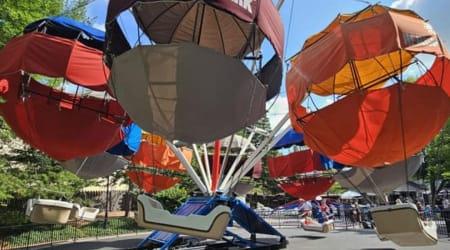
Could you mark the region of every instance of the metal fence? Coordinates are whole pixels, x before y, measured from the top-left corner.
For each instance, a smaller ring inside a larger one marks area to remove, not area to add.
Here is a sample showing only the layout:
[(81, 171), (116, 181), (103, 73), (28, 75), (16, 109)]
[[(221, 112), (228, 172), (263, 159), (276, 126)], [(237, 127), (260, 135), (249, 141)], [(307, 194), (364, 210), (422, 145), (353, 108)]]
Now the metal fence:
[[(87, 223), (79, 221), (71, 222), (65, 225), (38, 225), (30, 224), (18, 226), (0, 227), (0, 250), (7, 249), (27, 249), (41, 245), (51, 245), (60, 242), (72, 241), (75, 242), (83, 238), (98, 238), (131, 234), (135, 234), (148, 231), (137, 226), (133, 219), (125, 217), (119, 218), (109, 218), (107, 221), (101, 220), (91, 223)], [(276, 228), (301, 228), (299, 212), (290, 210), (292, 211), (259, 211), (258, 214), (269, 223)], [(344, 212), (340, 214), (341, 216), (335, 218), (335, 228), (339, 230), (357, 230), (363, 228), (362, 223), (357, 221)], [(450, 217), (447, 217), (448, 213), (434, 213), (433, 218), (437, 225), (438, 234), (440, 238), (446, 238), (450, 237)], [(368, 215), (363, 214), (361, 218), (367, 218)]]
[[(264, 219), (276, 228), (301, 227), (300, 219), (300, 215), (298, 211), (293, 210), (289, 211), (258, 211), (257, 213)], [(343, 211), (340, 215), (335, 217), (335, 228), (343, 230), (351, 230), (364, 228), (362, 221), (355, 220), (355, 218), (351, 216), (349, 211)], [(431, 219), (436, 223), (438, 236), (441, 238), (450, 238), (450, 213), (445, 213), (437, 212), (433, 214)], [(365, 220), (371, 216), (365, 213), (360, 216)]]
[(41, 225), (29, 224), (17, 226), (0, 227), (0, 249), (28, 249), (35, 246), (42, 245), (52, 245), (57, 242), (76, 241), (83, 238), (98, 238), (131, 234), (137, 234), (148, 230), (142, 229), (137, 226), (133, 219), (125, 217), (120, 218), (109, 218), (106, 222), (102, 219), (92, 223), (88, 223), (80, 221), (69, 222), (68, 224), (60, 225)]

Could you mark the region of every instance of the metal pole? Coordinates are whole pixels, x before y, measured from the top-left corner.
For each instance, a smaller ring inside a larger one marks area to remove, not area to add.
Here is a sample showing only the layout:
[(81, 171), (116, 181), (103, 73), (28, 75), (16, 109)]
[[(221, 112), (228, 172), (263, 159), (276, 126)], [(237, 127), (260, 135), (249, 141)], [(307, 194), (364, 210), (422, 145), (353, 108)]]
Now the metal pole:
[(211, 182), (212, 184), (211, 177), (210, 166), (208, 157), (208, 153), (206, 144), (203, 144), (202, 147), (203, 147), (204, 161), (206, 170), (206, 174), (208, 182), (207, 187), (209, 191), (210, 193), (211, 191)]
[(194, 150), (194, 154), (199, 165), (201, 175), (205, 186), (208, 186), (208, 181), (206, 175), (204, 166), (203, 161), (201, 158), (196, 144), (192, 144), (193, 150)]
[(247, 139), (247, 140), (244, 145), (241, 149), (238, 156), (234, 161), (231, 167), (226, 176), (222, 182), (220, 187), (221, 189), (225, 188), (225, 185), (230, 179), (232, 177), (235, 170), (238, 164), (241, 160), (246, 151), (250, 145), (252, 139), (255, 134), (255, 130), (253, 130)]
[(275, 136), (278, 131), (282, 129), (282, 128), (289, 119), (289, 115), (287, 113), (269, 135), (258, 147), (256, 151), (250, 156), (244, 164), (228, 183), (224, 183), (223, 186), (224, 187), (222, 191), (227, 192), (234, 186), (238, 183), (239, 180), (253, 168), (257, 161), (258, 161), (284, 136), (290, 129), (290, 127), (285, 128), (282, 132)]
[(201, 191), (205, 194), (209, 193), (205, 185), (201, 182), (200, 178), (195, 171), (192, 166), (187, 160), (183, 153), (174, 145), (171, 142), (167, 141), (165, 142), (168, 146), (175, 154), (181, 162), (186, 169), (188, 173)]

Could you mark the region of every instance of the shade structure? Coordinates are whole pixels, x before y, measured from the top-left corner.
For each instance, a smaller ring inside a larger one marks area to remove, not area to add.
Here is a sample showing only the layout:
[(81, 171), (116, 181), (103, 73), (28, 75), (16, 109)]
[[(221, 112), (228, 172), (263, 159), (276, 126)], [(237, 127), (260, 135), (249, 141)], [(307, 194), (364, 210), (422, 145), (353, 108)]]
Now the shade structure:
[(124, 112), (118, 103), (113, 100), (104, 100), (88, 97), (78, 97), (64, 93), (41, 84), (25, 75), (14, 74), (0, 80), (3, 84), (8, 86), (8, 91), (0, 96), (7, 101), (0, 105), (0, 113), (16, 135), (29, 144), (57, 160), (68, 160), (79, 157), (91, 156), (103, 152), (119, 142), (120, 125), (124, 118)]
[(104, 152), (93, 156), (78, 158), (73, 159), (61, 162), (61, 166), (66, 169), (74, 173), (78, 176), (85, 179), (92, 179), (96, 178), (109, 176), (118, 170), (124, 169), (128, 165), (128, 161), (119, 156), (114, 155)]
[[(184, 172), (185, 168), (172, 150), (166, 145), (164, 140), (153, 135), (145, 134), (141, 143), (138, 152), (132, 156), (131, 161), (137, 165), (168, 170), (180, 172)], [(192, 151), (186, 148), (180, 148), (181, 151), (189, 163), (192, 159)]]
[(398, 163), (377, 168), (353, 168), (343, 171), (333, 177), (344, 188), (356, 190), (359, 192), (372, 193), (389, 193), (400, 186), (405, 184), (420, 168), (424, 162), (424, 158), (423, 154), (410, 157), (407, 161), (396, 162)]
[(190, 143), (199, 143), (210, 142), (229, 135), (248, 125), (255, 123), (265, 112), (266, 89), (246, 68), (240, 61), (220, 54), (210, 49), (202, 48), (192, 44), (139, 46), (117, 57), (114, 61), (109, 85), (117, 98), (132, 119), (144, 130), (160, 135), (169, 140), (179, 140)]
[(329, 177), (321, 177), (319, 178), (311, 178), (299, 180), (289, 183), (282, 183), (278, 185), (282, 190), (292, 196), (297, 198), (301, 198), (305, 200), (312, 200), (317, 196), (322, 194), (329, 190), (330, 187), (334, 184), (334, 180)]
[(133, 171), (127, 171), (127, 175), (133, 183), (137, 185), (141, 189), (148, 193), (156, 193), (162, 191), (171, 187), (178, 183), (180, 180), (176, 178), (153, 174), (141, 171), (137, 171), (131, 170)]
[(382, 86), (382, 79), (388, 79), (408, 64), (416, 52), (424, 52), (439, 55), (446, 53), (443, 49), (438, 37), (429, 24), (422, 18), (412, 11), (394, 9), (379, 5), (373, 5), (361, 11), (351, 14), (340, 15), (324, 30), (308, 39), (305, 43), (301, 52), (291, 60), (291, 69), (287, 76), (287, 89), (291, 105), (298, 105), (303, 98), (307, 90), (320, 95), (345, 94), (360, 88), (378, 88)]
[(0, 61), (9, 62), (0, 64), (0, 76), (3, 76), (23, 71), (27, 73), (39, 74), (49, 77), (61, 77), (75, 84), (98, 91), (103, 91), (107, 90), (107, 81), (109, 74), (109, 70), (103, 62), (103, 52), (85, 45), (78, 41), (68, 39), (40, 33), (33, 32), (11, 39), (0, 52)]
[(24, 33), (28, 33), (36, 31), (38, 32), (42, 32), (47, 34), (74, 40), (77, 40), (90, 47), (95, 48), (99, 50), (103, 50), (105, 39), (105, 33), (101, 30), (95, 28), (67, 17), (61, 16), (54, 16), (41, 19), (36, 21), (28, 25), (24, 29)]
[(403, 160), (405, 155), (410, 156), (417, 153), (429, 143), (445, 124), (450, 114), (450, 99), (442, 88), (426, 86), (415, 84), (397, 84), (386, 88), (352, 94), (304, 118), (302, 128), (305, 135), (305, 143), (312, 149), (342, 164), (353, 166), (378, 167)]
[(125, 126), (122, 126), (120, 136), (122, 140), (117, 144), (108, 150), (107, 152), (116, 155), (126, 156), (130, 156), (136, 153), (140, 147), (142, 135), (142, 131), (140, 127), (134, 123), (131, 123)]
[(242, 57), (248, 52), (257, 48), (265, 37), (269, 39), (279, 57), (283, 58), (284, 31), (280, 15), (271, 1), (261, 0), (245, 1), (223, 0), (214, 1), (184, 0), (165, 1), (153, 0), (126, 0), (122, 1), (109, 1), (106, 25), (108, 46), (107, 53), (117, 56), (130, 49), (127, 41), (118, 23), (118, 17), (120, 13), (130, 8), (139, 26), (148, 36), (152, 40), (157, 43), (175, 43), (188, 42), (195, 43), (202, 47), (210, 48), (233, 57)]

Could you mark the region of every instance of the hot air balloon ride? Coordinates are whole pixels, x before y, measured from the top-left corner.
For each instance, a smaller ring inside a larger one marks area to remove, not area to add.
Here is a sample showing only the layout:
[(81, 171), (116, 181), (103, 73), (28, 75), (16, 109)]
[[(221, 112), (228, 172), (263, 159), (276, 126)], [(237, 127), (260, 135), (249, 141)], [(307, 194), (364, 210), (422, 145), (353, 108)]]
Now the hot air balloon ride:
[[(244, 205), (229, 196), (239, 182), (262, 158), (268, 144), (272, 143), (281, 128), (282, 124), (275, 131), (264, 133), (264, 140), (254, 151), (248, 154), (247, 145), (240, 150), (228, 172), (222, 165), (227, 166), (229, 153), (221, 158), (222, 149), (220, 140), (247, 127), (255, 135), (254, 124), (266, 113), (265, 102), (277, 95), (281, 84), (284, 35), (280, 16), (272, 2), (263, 0), (243, 1), (139, 1), (109, 1), (106, 25), (106, 62), (112, 68), (108, 86), (130, 116), (142, 129), (165, 139), (166, 143), (179, 159), (202, 193), (206, 194), (199, 209), (197, 200), (188, 200), (173, 216), (195, 214), (207, 216), (219, 202), (218, 192), (227, 196), (229, 206), (233, 206), (232, 219), (253, 233), (266, 233), (276, 235), (284, 242), (284, 237)], [(178, 236), (180, 225), (174, 224), (163, 229), (173, 234), (161, 236), (162, 232), (153, 232), (141, 246), (164, 239), (163, 247), (169, 246)], [(126, 36), (126, 29), (119, 24), (121, 13), (129, 9), (133, 15), (138, 32), (137, 39)], [(186, 144), (193, 149), (195, 158), (202, 166), (194, 168), (176, 145)], [(265, 38), (273, 47), (273, 56), (263, 67), (260, 46)], [(153, 208), (151, 199), (142, 198), (139, 214)], [(210, 152), (206, 143), (214, 142), (214, 152), (211, 166), (208, 158)], [(158, 223), (150, 218), (147, 227), (161, 230)], [(250, 220), (261, 221), (258, 227), (250, 227)], [(221, 229), (221, 233), (230, 236), (231, 232)], [(201, 144), (202, 159), (196, 144)], [(196, 204), (196, 210), (190, 207), (191, 201)]]
[[(178, 140), (189, 143), (205, 143), (228, 136), (247, 126), (254, 124), (265, 112), (265, 102), (279, 92), (281, 82), (283, 47), (283, 28), (279, 14), (271, 1), (156, 1), (152, 0), (142, 1), (130, 0), (128, 1), (111, 1), (109, 5), (106, 25), (107, 35), (106, 51), (107, 61), (112, 70), (109, 85), (113, 92), (132, 119), (146, 131), (160, 135), (169, 140)], [(117, 21), (121, 13), (129, 9), (133, 12), (139, 30), (151, 41), (150, 45), (143, 44), (142, 39), (137, 39), (137, 46), (132, 49)], [(274, 57), (254, 75), (254, 69), (246, 67), (242, 60), (247, 59), (257, 62), (262, 59), (258, 52), (261, 42), (266, 38), (272, 43), (275, 53)]]
[[(171, 173), (185, 173), (186, 171), (178, 158), (166, 144), (164, 139), (158, 136), (147, 133), (143, 133), (141, 143), (138, 151), (131, 158), (131, 163), (134, 165), (128, 169), (127, 174), (130, 180), (146, 193), (152, 194), (169, 188), (180, 182), (180, 179), (176, 177), (170, 177)], [(192, 151), (188, 149), (182, 148), (183, 154), (190, 164), (192, 157)]]
[[(450, 113), (449, 82), (445, 81), (448, 73), (444, 70), (448, 57), (448, 53), (438, 35), (427, 21), (411, 10), (400, 10), (378, 5), (371, 5), (356, 13), (340, 15), (321, 32), (307, 39), (301, 51), (290, 59), (291, 68), (288, 73), (286, 86), (288, 97), (291, 122), (295, 129), (304, 134), (305, 144), (315, 151), (327, 156), (336, 161), (349, 166), (375, 168), (404, 161), (404, 168), (408, 169), (408, 159), (422, 150), (442, 128), (447, 121)], [(378, 232), (380, 237), (389, 239), (402, 246), (436, 244), (437, 237), (432, 225), (421, 221), (415, 207), (406, 207), (385, 206), (376, 209), (373, 213)], [(307, 100), (315, 104), (313, 95), (330, 96), (335, 101), (323, 108), (306, 108), (300, 105)], [(423, 61), (422, 55), (429, 55), (435, 58), (434, 64), (429, 68)], [(416, 221), (413, 227), (401, 226), (407, 221)], [(409, 234), (408, 239), (398, 236)]]
[[(50, 18), (61, 31), (58, 36), (45, 33), (46, 29), (32, 28), (35, 26), (28, 26), (24, 34), (14, 38), (0, 51), (0, 58), (4, 61), (9, 61), (0, 66), (0, 74), (2, 86), (6, 86), (1, 94), (6, 103), (0, 104), (0, 113), (16, 135), (35, 148), (40, 150), (56, 160), (68, 160), (79, 157), (85, 157), (99, 154), (119, 142), (119, 134), (121, 125), (126, 119), (125, 112), (116, 100), (106, 93), (109, 70), (102, 60), (103, 52), (86, 44), (70, 35), (65, 38), (64, 34), (76, 32), (86, 34), (86, 39), (101, 42), (101, 37), (89, 35), (96, 31), (70, 19)], [(88, 90), (104, 92), (101, 97), (90, 95)], [(52, 88), (50, 84), (62, 80), (61, 88)], [(75, 25), (69, 28), (61, 24), (62, 19)]]
[[(373, 5), (354, 14), (340, 15), (322, 32), (309, 38), (305, 43), (301, 51), (291, 59), (291, 67), (287, 76), (287, 87), (291, 120), (295, 129), (305, 134), (305, 145), (345, 165), (375, 167), (404, 160), (423, 149), (439, 131), (448, 119), (450, 108), (447, 83), (440, 77), (430, 77), (449, 55), (431, 25), (414, 12), (407, 10), (398, 10), (378, 5)], [(312, 94), (335, 97), (335, 102), (323, 108), (309, 112), (300, 104), (306, 99), (310, 99)], [(436, 59), (435, 65), (427, 69), (418, 55), (423, 53), (434, 55)], [(417, 73), (426, 72), (420, 79), (409, 84), (405, 75), (413, 69)]]

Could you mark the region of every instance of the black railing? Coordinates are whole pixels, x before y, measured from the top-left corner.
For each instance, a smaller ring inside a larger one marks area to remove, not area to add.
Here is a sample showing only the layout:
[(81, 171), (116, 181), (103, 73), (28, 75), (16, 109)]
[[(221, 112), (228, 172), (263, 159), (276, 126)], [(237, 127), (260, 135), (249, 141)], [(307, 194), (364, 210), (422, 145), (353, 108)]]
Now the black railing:
[(76, 241), (85, 238), (98, 238), (131, 234), (136, 234), (148, 231), (137, 226), (133, 219), (124, 217), (119, 218), (109, 218), (105, 224), (104, 220), (97, 220), (96, 222), (88, 223), (80, 221), (69, 222), (68, 224), (60, 225), (43, 225), (29, 224), (17, 226), (0, 227), (0, 249), (28, 249), (28, 248), (40, 245), (52, 245), (57, 242)]
[[(28, 249), (32, 247), (44, 245), (52, 245), (58, 242), (75, 242), (80, 239), (87, 238), (99, 238), (124, 235), (135, 234), (142, 232), (149, 232), (145, 229), (139, 228), (132, 218), (121, 217), (119, 218), (108, 218), (106, 225), (104, 220), (98, 220), (92, 223), (88, 223), (80, 221), (76, 221), (63, 225), (41, 225), (29, 224), (17, 226), (0, 227), (0, 250), (13, 249)], [(299, 212), (290, 210), (292, 211), (257, 211), (260, 216), (276, 228), (301, 228)], [(353, 230), (363, 228), (362, 222), (357, 219), (348, 212), (343, 211), (340, 217), (336, 216), (335, 221), (335, 228), (339, 230)], [(450, 237), (450, 216), (446, 213), (437, 212), (433, 214), (432, 218), (436, 223), (439, 238), (446, 238)], [(360, 218), (364, 221), (368, 218), (368, 214), (363, 213)]]

